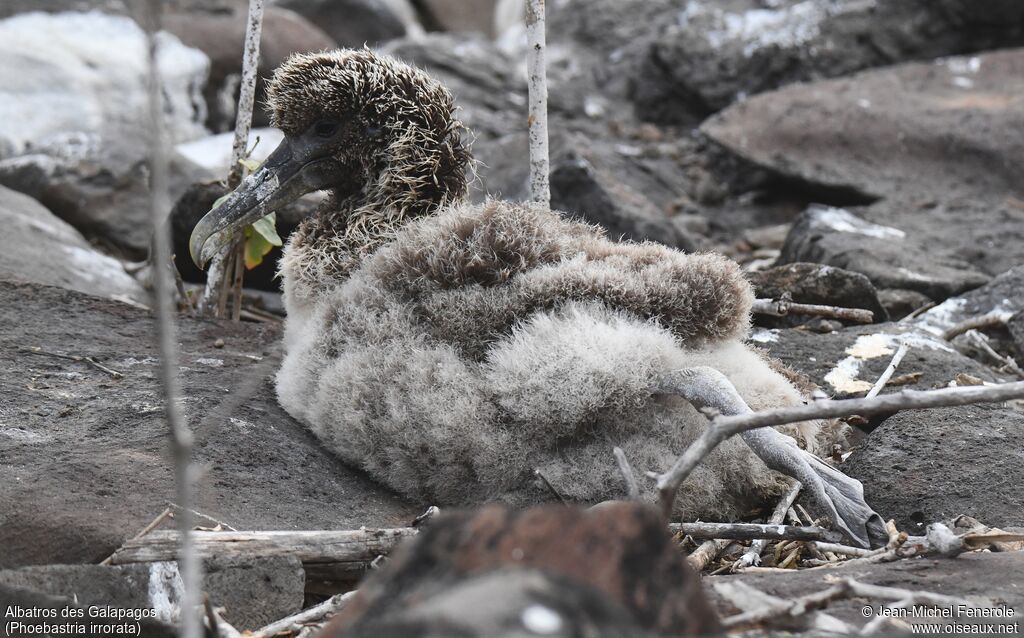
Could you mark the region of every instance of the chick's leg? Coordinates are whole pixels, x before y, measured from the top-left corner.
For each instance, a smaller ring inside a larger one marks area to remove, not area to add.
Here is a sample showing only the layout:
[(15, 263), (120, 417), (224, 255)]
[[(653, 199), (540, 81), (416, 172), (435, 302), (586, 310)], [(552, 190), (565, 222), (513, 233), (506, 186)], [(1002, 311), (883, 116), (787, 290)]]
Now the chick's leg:
[[(882, 518), (865, 503), (861, 483), (826, 464), (814, 455), (798, 447), (794, 439), (768, 427), (738, 432), (750, 448), (768, 467), (799, 480), (818, 504), (825, 508), (836, 526), (863, 548), (885, 544), (887, 536)], [(752, 411), (726, 376), (713, 368), (701, 366), (672, 371), (661, 375), (652, 386), (652, 393), (678, 395), (705, 412), (711, 411), (726, 415), (741, 415)], [(658, 487), (663, 509), (669, 512), (679, 487), (692, 470), (720, 443), (735, 433), (712, 421), (707, 429), (684, 453), (667, 473), (657, 476)]]

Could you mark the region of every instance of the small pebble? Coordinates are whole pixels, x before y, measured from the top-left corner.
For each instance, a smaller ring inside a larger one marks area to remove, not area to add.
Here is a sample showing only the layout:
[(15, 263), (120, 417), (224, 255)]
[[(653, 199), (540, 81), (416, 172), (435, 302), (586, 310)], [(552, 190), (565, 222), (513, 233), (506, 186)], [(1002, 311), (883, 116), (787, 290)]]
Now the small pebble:
[(214, 344), (213, 344), (215, 348), (223, 348), (225, 344), (224, 340), (221, 338), (219, 338), (214, 341)]

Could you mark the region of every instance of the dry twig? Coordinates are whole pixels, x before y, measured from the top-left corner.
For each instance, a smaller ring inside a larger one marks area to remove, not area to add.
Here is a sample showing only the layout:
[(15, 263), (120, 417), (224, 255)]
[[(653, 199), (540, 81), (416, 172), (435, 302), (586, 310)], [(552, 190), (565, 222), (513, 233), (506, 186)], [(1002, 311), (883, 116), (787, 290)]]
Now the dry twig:
[(1000, 402), (1024, 398), (1024, 382), (1015, 382), (995, 385), (947, 388), (923, 391), (907, 390), (895, 393), (868, 398), (838, 400), (824, 399), (806, 405), (780, 408), (731, 416), (725, 415), (715, 417), (702, 438), (714, 430), (720, 431), (709, 438), (725, 438), (746, 430), (810, 420), (892, 412), (910, 409), (924, 409), (965, 405), (990, 402)]
[[(173, 517), (171, 508), (167, 507), (162, 512), (140, 531), (132, 537), (132, 541), (138, 539), (149, 533), (163, 522), (167, 517)], [(98, 564), (102, 565), (110, 565), (115, 554), (111, 554)]]
[[(263, 0), (250, 0), (243, 58), (242, 75), (232, 150), (232, 157), (227, 186), (232, 190), (239, 185), (242, 175), (241, 160), (245, 158), (252, 119), (263, 16)], [(218, 316), (224, 316), (228, 290), (233, 291), (234, 299), (232, 318), (238, 321), (240, 314), (242, 273), (244, 266), (244, 236), (234, 238), (226, 251), (214, 256), (207, 274), (207, 284), (200, 298), (199, 309), (206, 314), (214, 313)], [(218, 299), (216, 307), (212, 306), (214, 297)]]
[(909, 346), (905, 343), (901, 343), (889, 364), (878, 380), (865, 396), (865, 398), (871, 398), (878, 395), (888, 382), (906, 354)]
[(86, 363), (107, 374), (115, 378), (123, 378), (125, 374), (107, 367), (95, 361), (92, 357), (86, 356), (72, 355), (62, 354), (46, 351), (38, 347), (30, 347), (21, 349), (24, 353), (46, 356), (79, 362)]
[[(788, 511), (792, 506), (800, 492), (802, 485), (797, 481), (793, 481), (790, 487), (777, 504), (767, 523), (775, 525), (782, 524)], [(748, 550), (733, 564), (732, 571), (760, 564), (760, 555), (766, 544), (766, 539), (755, 539)]]
[(731, 631), (756, 626), (786, 618), (798, 617), (812, 611), (822, 609), (833, 601), (854, 597), (895, 601), (895, 607), (926, 605), (946, 607), (961, 605), (974, 606), (965, 600), (931, 593), (861, 583), (852, 579), (845, 579), (827, 589), (790, 600), (780, 604), (767, 606), (755, 611), (738, 614), (724, 619), (722, 625)]
[(528, 122), (530, 158), (530, 198), (534, 202), (550, 208), (550, 165), (549, 161), (547, 107), (548, 95), (546, 67), (545, 0), (526, 0), (526, 28), (528, 44), (527, 61), (529, 104)]
[(356, 594), (356, 590), (336, 595), (320, 604), (268, 625), (247, 636), (247, 638), (268, 638), (286, 632), (296, 632), (302, 630), (305, 626), (322, 623), (338, 612), (342, 610)]
[(712, 539), (704, 542), (695, 550), (687, 556), (687, 563), (698, 573), (703, 571), (732, 541), (728, 539)]
[[(416, 534), (416, 528), (389, 528), (340, 531), (246, 531), (242, 532), (210, 531), (192, 531), (190, 535), (194, 540), (195, 553), (204, 558), (217, 556), (254, 558), (270, 556), (294, 556), (303, 562), (313, 564), (336, 563), (343, 567), (347, 565), (354, 571), (360, 571), (379, 555), (388, 553), (401, 541)], [(181, 532), (167, 531), (155, 531), (144, 537), (127, 541), (113, 555), (112, 564), (122, 564), (173, 560)]]
[(1012, 357), (1002, 355), (997, 352), (989, 345), (987, 337), (977, 331), (972, 329), (964, 335), (970, 345), (976, 348), (982, 353), (987, 356), (994, 365), (999, 366), (1002, 370), (1011, 372), (1021, 378), (1024, 378), (1024, 372)]
[[(787, 601), (764, 592), (736, 579), (729, 579), (722, 582), (716, 582), (712, 585), (717, 593), (742, 612), (754, 612), (767, 608), (778, 607), (786, 605)], [(812, 612), (801, 618), (802, 622), (798, 625), (801, 630), (808, 629), (822, 635), (846, 635), (855, 633), (855, 627), (823, 612)], [(783, 570), (768, 568), (753, 568), (749, 571), (756, 573), (792, 573), (788, 570)], [(796, 628), (787, 625), (786, 630), (792, 630)]]
[[(180, 405), (181, 389), (178, 377), (175, 316), (173, 285), (166, 267), (153, 267), (161, 377), (167, 419), (170, 430), (178, 500), (183, 509), (179, 521), (180, 531), (174, 547), (183, 583), (183, 595), (181, 603), (181, 638), (199, 638), (203, 632), (200, 614), (201, 565), (192, 542), (192, 518), (187, 507), (191, 506), (195, 474), (191, 461), (192, 434), (182, 414)], [(161, 91), (161, 75), (158, 60), (159, 47), (156, 35), (159, 29), (161, 4), (152, 0), (146, 4), (144, 20), (147, 34), (149, 75), (148, 100), (150, 127), (149, 146), (150, 176), (149, 208), (153, 231), (154, 263), (159, 265), (171, 263), (171, 251), (168, 225), (163, 222), (170, 210), (168, 189), (169, 170)]]
[(859, 323), (873, 323), (875, 314), (869, 310), (848, 308), (833, 306), (797, 303), (785, 300), (763, 299), (756, 299), (751, 309), (751, 313), (780, 317), (786, 316), (790, 314), (814, 316), (839, 319)]
[(849, 597), (852, 592), (848, 581), (842, 581), (825, 590), (783, 602), (779, 604), (767, 606), (755, 611), (747, 612), (724, 618), (722, 622), (723, 627), (731, 631), (759, 625), (769, 621), (787, 617), (796, 617), (825, 607), (832, 601)]
[(241, 638), (241, 633), (225, 620), (222, 617), (217, 609), (213, 607), (208, 596), (204, 595), (204, 608), (208, 627), (215, 638)]
[(836, 542), (841, 540), (845, 537), (839, 532), (818, 527), (802, 526), (791, 526), (779, 524), (727, 523), (698, 523), (669, 523), (669, 530), (675, 533), (682, 533), (698, 540), (711, 539), (749, 540), (763, 539)]
[(990, 312), (980, 316), (970, 318), (955, 325), (943, 332), (942, 338), (947, 341), (951, 341), (958, 336), (971, 330), (976, 330), (990, 328), (1005, 327), (1010, 316), (1009, 313)]
[[(221, 527), (225, 530), (234, 532), (238, 530), (230, 525), (217, 519), (193, 509), (188, 511), (194, 516), (205, 519)], [(173, 502), (168, 502), (169, 508), (175, 510), (182, 510), (183, 508), (179, 505)]]
[(859, 557), (871, 556), (885, 552), (886, 548), (870, 550), (834, 543), (816, 541), (809, 544), (819, 551), (824, 552), (830, 552), (841, 555)]

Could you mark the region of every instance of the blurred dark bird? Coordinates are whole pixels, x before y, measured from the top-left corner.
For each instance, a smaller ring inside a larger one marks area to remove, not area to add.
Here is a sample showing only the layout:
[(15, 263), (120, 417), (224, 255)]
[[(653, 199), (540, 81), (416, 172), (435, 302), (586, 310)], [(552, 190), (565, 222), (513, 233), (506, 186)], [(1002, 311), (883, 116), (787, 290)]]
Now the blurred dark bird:
[[(608, 241), (601, 230), (537, 206), (491, 200), (477, 206), (465, 202), (470, 155), (450, 91), (422, 71), (367, 49), (293, 56), (276, 71), (267, 88), (273, 123), (285, 132), (285, 140), (225, 202), (198, 223), (189, 242), (193, 258), (202, 265), (225, 243), (226, 231), (254, 221), (307, 192), (328, 190), (326, 203), (291, 235), (281, 263), (287, 317), (284, 361), (276, 379), (280, 403), (340, 457), (406, 496), (440, 504), (467, 504), (494, 499), (521, 505), (549, 498), (535, 483), (535, 467), (571, 501), (596, 502), (621, 496), (623, 484), (610, 450), (618, 444), (636, 468), (663, 470), (706, 426), (706, 418), (671, 390), (651, 391), (661, 374), (682, 368), (707, 365), (724, 374), (753, 410), (801, 403), (800, 394), (756, 352), (744, 345), (753, 293), (736, 264), (717, 254), (685, 254), (658, 244)], [(867, 545), (866, 520), (860, 484), (823, 465), (784, 434), (768, 429), (723, 443), (686, 481), (675, 505), (691, 519), (732, 520), (784, 491), (784, 480), (763, 463), (805, 479), (810, 471), (824, 483), (818, 494), (838, 507), (838, 524)], [(819, 423), (782, 428), (813, 450), (818, 448)]]
[(357, 594), (320, 634), (324, 638), (375, 638), (379, 636), (468, 637), (582, 636), (608, 638), (656, 636), (724, 636), (718, 617), (703, 593), (699, 577), (689, 568), (656, 509), (635, 503), (620, 502), (588, 510), (550, 505), (515, 512), (493, 504), (473, 512), (447, 513), (430, 522), (425, 531), (404, 545), (386, 564), (361, 583)]

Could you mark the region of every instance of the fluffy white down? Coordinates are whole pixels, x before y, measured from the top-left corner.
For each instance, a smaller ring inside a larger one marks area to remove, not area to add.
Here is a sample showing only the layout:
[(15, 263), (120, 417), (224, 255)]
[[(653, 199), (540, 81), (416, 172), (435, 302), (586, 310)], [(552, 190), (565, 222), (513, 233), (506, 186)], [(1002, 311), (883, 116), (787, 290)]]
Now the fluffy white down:
[[(533, 469), (538, 467), (567, 498), (588, 503), (623, 496), (624, 488), (610, 449), (622, 446), (637, 473), (665, 469), (706, 424), (706, 419), (680, 398), (650, 396), (650, 379), (663, 370), (707, 364), (725, 373), (753, 408), (799, 403), (799, 393), (758, 354), (733, 339), (698, 349), (685, 349), (660, 325), (609, 309), (599, 302), (571, 303), (535, 314), (489, 348), (486, 357), (477, 361), (460, 356), (451, 346), (434, 341), (417, 330), (408, 307), (360, 270), (308, 313), (290, 315), (287, 328), (288, 353), (278, 376), (278, 394), (285, 409), (310, 426), (322, 442), (342, 458), (406, 496), (441, 505), (460, 505), (498, 499), (518, 505), (550, 498), (533, 479)], [(782, 483), (738, 438), (725, 443), (685, 482), (676, 508), (691, 518), (729, 521), (779, 493)], [(785, 430), (812, 445), (817, 423)]]

